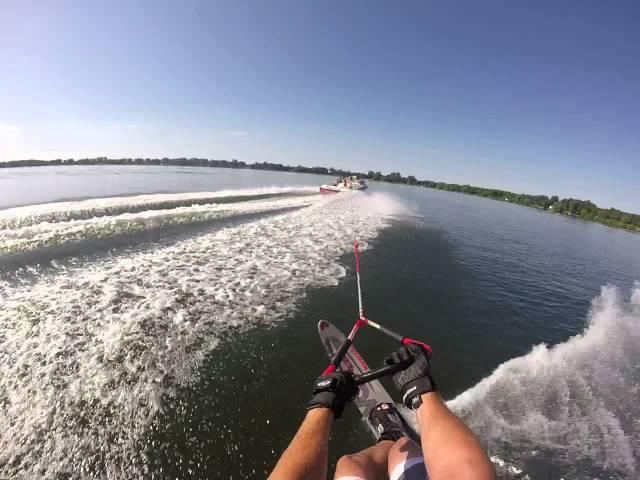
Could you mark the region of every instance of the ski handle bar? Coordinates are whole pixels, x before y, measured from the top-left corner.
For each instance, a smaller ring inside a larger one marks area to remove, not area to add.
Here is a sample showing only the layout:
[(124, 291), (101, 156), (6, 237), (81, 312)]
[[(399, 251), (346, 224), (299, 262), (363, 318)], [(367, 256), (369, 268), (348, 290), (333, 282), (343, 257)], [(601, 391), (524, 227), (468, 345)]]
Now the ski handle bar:
[[(414, 344), (419, 346), (428, 352), (430, 356), (432, 353), (432, 348), (426, 343), (403, 336), (396, 333), (381, 325), (363, 317), (357, 319), (352, 330), (332, 359), (328, 366), (322, 374), (324, 376), (334, 371), (336, 371), (352, 344), (355, 335), (361, 326), (367, 324), (405, 345)], [(357, 385), (363, 384), (386, 375), (391, 375), (404, 369), (409, 365), (402, 363), (399, 364), (389, 365), (376, 370), (370, 371), (356, 377), (355, 379)]]
[(365, 373), (355, 376), (354, 379), (356, 385), (361, 385), (372, 381), (388, 375), (392, 375), (408, 367), (408, 364), (402, 363), (385, 366), (378, 369), (369, 371)]

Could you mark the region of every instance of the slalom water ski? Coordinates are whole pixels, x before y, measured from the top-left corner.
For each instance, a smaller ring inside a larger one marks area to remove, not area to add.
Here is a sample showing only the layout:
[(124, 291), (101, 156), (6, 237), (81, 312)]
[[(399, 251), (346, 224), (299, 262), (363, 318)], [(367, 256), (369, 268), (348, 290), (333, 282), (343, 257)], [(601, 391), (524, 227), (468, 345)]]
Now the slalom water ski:
[[(379, 434), (369, 420), (369, 416), (373, 408), (382, 403), (396, 404), (379, 380), (372, 380), (360, 385), (358, 395), (353, 401), (361, 415), (372, 431), (377, 440)], [(321, 341), (329, 358), (333, 358), (346, 340), (345, 334), (328, 321), (323, 320), (318, 323), (318, 330)], [(356, 375), (361, 375), (371, 370), (363, 358), (352, 344), (342, 359), (339, 368), (344, 371), (349, 371)], [(419, 441), (419, 436), (399, 411), (398, 413), (406, 429), (413, 439)]]

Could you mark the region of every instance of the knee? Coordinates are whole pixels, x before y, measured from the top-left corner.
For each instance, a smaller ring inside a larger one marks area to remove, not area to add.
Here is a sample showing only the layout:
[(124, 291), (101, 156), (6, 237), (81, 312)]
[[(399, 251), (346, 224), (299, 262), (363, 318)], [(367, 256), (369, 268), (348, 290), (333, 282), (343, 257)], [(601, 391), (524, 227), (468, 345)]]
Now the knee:
[(360, 467), (360, 463), (356, 454), (348, 454), (339, 458), (339, 459), (336, 465), (336, 471), (343, 471), (347, 472), (351, 471)]
[(336, 465), (335, 479), (346, 476), (358, 476), (363, 475), (363, 467), (360, 460), (356, 454), (348, 454), (340, 457)]
[(393, 444), (389, 452), (389, 458), (393, 457), (407, 459), (405, 458), (416, 456), (422, 456), (422, 451), (418, 444), (414, 441), (407, 437), (402, 437)]
[(393, 444), (389, 451), (388, 460), (388, 472), (390, 478), (398, 478), (399, 474), (405, 469), (408, 464), (419, 463), (425, 462), (422, 456), (422, 451), (419, 445), (409, 438), (403, 437)]

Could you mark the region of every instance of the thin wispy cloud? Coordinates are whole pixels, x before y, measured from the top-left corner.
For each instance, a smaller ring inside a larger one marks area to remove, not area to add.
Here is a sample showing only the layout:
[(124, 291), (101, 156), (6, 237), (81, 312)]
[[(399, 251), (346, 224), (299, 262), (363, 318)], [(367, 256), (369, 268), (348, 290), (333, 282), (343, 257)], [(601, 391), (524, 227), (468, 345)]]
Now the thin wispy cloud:
[(248, 134), (248, 132), (241, 130), (229, 130), (231, 131), (226, 131), (227, 136), (228, 135), (239, 136), (247, 136)]
[(24, 147), (24, 132), (19, 126), (6, 123), (0, 123), (0, 161), (5, 160), (11, 160), (20, 155)]

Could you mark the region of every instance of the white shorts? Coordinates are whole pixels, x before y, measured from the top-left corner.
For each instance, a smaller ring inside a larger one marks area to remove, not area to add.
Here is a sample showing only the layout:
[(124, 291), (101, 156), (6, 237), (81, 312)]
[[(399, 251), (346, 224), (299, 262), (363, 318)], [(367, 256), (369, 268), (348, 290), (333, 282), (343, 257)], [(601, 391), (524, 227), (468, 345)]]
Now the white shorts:
[[(424, 462), (424, 458), (420, 456), (421, 457), (410, 457), (404, 462), (396, 466), (391, 473), (388, 480), (428, 480), (428, 476)], [(357, 476), (343, 476), (335, 479), (336, 480), (370, 480), (372, 479), (367, 479)]]

